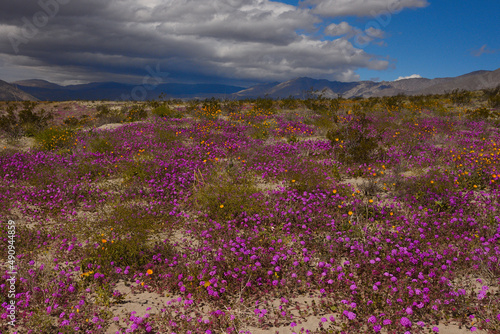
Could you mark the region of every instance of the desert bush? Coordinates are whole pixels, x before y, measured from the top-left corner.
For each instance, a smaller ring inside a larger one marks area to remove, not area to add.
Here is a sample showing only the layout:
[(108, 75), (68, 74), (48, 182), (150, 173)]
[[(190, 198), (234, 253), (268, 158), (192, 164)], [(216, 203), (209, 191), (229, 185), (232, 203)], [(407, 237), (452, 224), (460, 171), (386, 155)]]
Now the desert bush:
[(301, 104), (300, 100), (297, 99), (292, 96), (290, 96), (287, 98), (281, 99), (279, 102), (281, 109), (293, 110), (297, 109), (300, 105)]
[(222, 106), (222, 110), (224, 113), (231, 114), (236, 114), (240, 112), (243, 105), (243, 102), (238, 100), (233, 100), (235, 101), (225, 101), (223, 105)]
[(174, 109), (167, 105), (161, 105), (152, 110), (152, 114), (159, 117), (166, 118), (182, 118), (182, 114), (178, 111)]
[(253, 104), (254, 109), (263, 110), (266, 114), (273, 113), (276, 111), (275, 105), (275, 102), (272, 98), (266, 97), (262, 98), (259, 98), (254, 101)]
[(99, 135), (99, 136), (90, 140), (89, 145), (92, 152), (99, 153), (104, 153), (114, 151), (116, 146), (116, 142), (113, 140), (111, 136), (107, 135)]
[(500, 85), (499, 85), (495, 88), (489, 89), (485, 89), (483, 90), (483, 94), (486, 99), (487, 103), (490, 108), (496, 108), (500, 107)]
[(16, 115), (15, 111), (15, 107), (9, 105), (5, 114), (0, 116), (0, 129), (8, 135), (12, 137), (16, 137), (24, 135), (32, 137), (39, 131), (47, 127), (49, 123), (49, 121), (53, 119), (53, 114), (42, 109), (35, 111), (36, 103), (27, 101), (28, 102), (23, 103), (23, 108)]
[(36, 133), (34, 137), (36, 142), (37, 146), (43, 150), (49, 151), (64, 148), (70, 148), (74, 145), (76, 137), (75, 131), (69, 128), (59, 127), (51, 127), (42, 130)]
[(155, 129), (155, 138), (157, 142), (165, 144), (169, 144), (174, 142), (177, 141), (178, 137), (177, 138), (175, 131), (172, 129), (159, 128)]
[(259, 140), (265, 141), (270, 136), (269, 131), (266, 127), (262, 127), (258, 126), (253, 128), (250, 130), (250, 137), (254, 139)]
[(111, 114), (112, 112), (108, 105), (103, 104), (99, 104), (101, 105), (96, 106), (96, 116), (99, 117), (107, 116)]
[(80, 125), (80, 119), (74, 116), (69, 116), (63, 120), (63, 123), (68, 126), (71, 127), (75, 127), (79, 125)]
[(464, 90), (456, 89), (451, 92), (445, 95), (449, 97), (453, 104), (458, 105), (462, 105), (466, 104), (470, 102), (472, 97), (472, 92)]
[(381, 103), (387, 111), (391, 112), (398, 111), (399, 111), (403, 104), (406, 97), (405, 95), (397, 95), (395, 96), (385, 97), (381, 99)]
[(199, 110), (200, 106), (200, 101), (196, 100), (189, 100), (186, 105), (186, 107), (185, 107), (187, 112), (191, 113), (196, 111)]
[(201, 118), (213, 120), (217, 118), (221, 113), (221, 105), (219, 100), (213, 97), (210, 99), (206, 99), (203, 101), (201, 110), (198, 110), (198, 114)]
[(252, 215), (256, 213), (262, 213), (258, 198), (259, 190), (252, 181), (250, 176), (242, 173), (236, 173), (233, 169), (238, 167), (230, 167), (229, 163), (225, 166), (221, 166), (210, 172), (209, 176), (203, 176), (200, 171), (195, 172), (196, 177), (193, 190), (192, 201), (196, 209), (204, 211), (208, 214), (208, 218), (218, 221), (220, 223), (238, 217), (244, 212), (248, 215)]
[(350, 163), (369, 163), (375, 156), (378, 152), (379, 147), (380, 135), (376, 134), (376, 135), (371, 134), (367, 127), (372, 122), (363, 114), (360, 116), (355, 118), (348, 123), (328, 131), (326, 136), (334, 147), (339, 147), (336, 151), (336, 156), (341, 162)]
[(127, 113), (125, 120), (127, 122), (134, 122), (142, 120), (146, 118), (147, 118), (148, 114), (146, 110), (142, 106), (134, 105)]
[(489, 118), (497, 118), (500, 116), (499, 112), (492, 111), (488, 108), (484, 107), (473, 110), (467, 110), (466, 113), (466, 117), (469, 119), (474, 121), (485, 120)]

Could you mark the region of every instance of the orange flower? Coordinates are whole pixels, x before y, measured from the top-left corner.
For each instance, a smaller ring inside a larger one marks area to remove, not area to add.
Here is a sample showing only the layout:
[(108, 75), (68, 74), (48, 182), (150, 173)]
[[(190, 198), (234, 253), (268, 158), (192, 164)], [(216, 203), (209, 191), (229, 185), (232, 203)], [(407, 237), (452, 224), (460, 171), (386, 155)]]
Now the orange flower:
[(148, 269), (146, 273), (149, 275), (150, 275), (154, 272), (150, 269)]
[(106, 239), (102, 239), (102, 243), (106, 243), (108, 241)]

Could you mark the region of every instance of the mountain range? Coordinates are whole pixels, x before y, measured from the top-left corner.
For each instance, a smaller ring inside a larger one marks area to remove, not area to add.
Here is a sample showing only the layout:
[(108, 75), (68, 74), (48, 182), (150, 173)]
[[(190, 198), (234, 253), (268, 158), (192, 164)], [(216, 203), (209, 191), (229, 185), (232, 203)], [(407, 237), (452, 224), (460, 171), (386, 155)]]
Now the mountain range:
[(500, 85), (500, 69), (493, 71), (477, 71), (456, 77), (428, 79), (424, 78), (412, 78), (378, 82), (372, 81), (342, 82), (304, 77), (297, 78), (284, 82), (273, 82), (260, 84), (247, 88), (237, 86), (218, 84), (194, 84), (166, 83), (153, 86), (147, 86), (110, 82), (99, 82), (75, 85), (63, 86), (39, 79), (26, 80), (9, 83), (0, 80), (0, 100), (43, 100), (54, 101), (77, 100), (143, 100), (156, 99), (163, 93), (166, 98), (201, 99), (212, 97), (234, 99), (241, 99), (262, 97), (279, 98), (293, 97), (298, 98), (304, 98), (311, 94), (321, 94), (325, 97), (336, 97), (340, 95), (346, 98), (357, 97), (367, 97), (390, 96), (401, 94), (409, 95), (432, 94), (442, 94), (456, 89), (473, 91), (488, 88), (494, 88)]

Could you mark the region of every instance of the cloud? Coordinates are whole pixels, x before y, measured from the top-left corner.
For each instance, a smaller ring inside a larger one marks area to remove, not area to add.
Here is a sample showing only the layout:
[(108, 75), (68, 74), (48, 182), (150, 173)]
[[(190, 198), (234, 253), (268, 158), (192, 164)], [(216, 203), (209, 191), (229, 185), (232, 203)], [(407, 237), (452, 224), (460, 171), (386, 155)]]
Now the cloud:
[(417, 74), (414, 74), (409, 76), (403, 77), (401, 76), (399, 77), (395, 80), (394, 81), (404, 80), (407, 79), (422, 78), (422, 76)]
[[(361, 68), (383, 70), (390, 65), (389, 61), (368, 53), (355, 43), (344, 38), (325, 40), (316, 37), (317, 25), (323, 21), (312, 9), (266, 0), (112, 0), (106, 1), (90, 0), (84, 1), (43, 0), (22, 5), (16, 0), (2, 0), (0, 4), (0, 57), (9, 68), (17, 69), (20, 76), (31, 75), (61, 82), (68, 80), (93, 81), (111, 80), (140, 82), (147, 73), (146, 66), (161, 68), (165, 80), (211, 82), (237, 79), (241, 82), (252, 82), (268, 80), (284, 80), (305, 75), (333, 80), (353, 81), (359, 79), (356, 70)], [(343, 21), (337, 26), (330, 25), (329, 31), (333, 34), (354, 29)], [(376, 29), (367, 29), (363, 35), (371, 40), (383, 37), (383, 32)], [(57, 4), (52, 9), (53, 15), (45, 15), (46, 21), (39, 13), (48, 12), (38, 3)], [(13, 41), (17, 43), (18, 53), (13, 46)]]
[(498, 52), (500, 50), (490, 49), (485, 43), (482, 47), (476, 50), (472, 50), (471, 53), (474, 57), (479, 57), (484, 54), (493, 54)]
[(419, 8), (426, 7), (429, 3), (425, 0), (372, 0), (368, 1), (364, 0), (306, 0), (305, 4), (313, 6), (313, 13), (328, 17), (351, 16), (376, 16), (385, 13), (397, 14), (402, 10), (406, 8)]
[(324, 31), (326, 35), (331, 36), (339, 36), (351, 33), (351, 32), (355, 29), (346, 22), (342, 22), (338, 24), (333, 23), (326, 27)]

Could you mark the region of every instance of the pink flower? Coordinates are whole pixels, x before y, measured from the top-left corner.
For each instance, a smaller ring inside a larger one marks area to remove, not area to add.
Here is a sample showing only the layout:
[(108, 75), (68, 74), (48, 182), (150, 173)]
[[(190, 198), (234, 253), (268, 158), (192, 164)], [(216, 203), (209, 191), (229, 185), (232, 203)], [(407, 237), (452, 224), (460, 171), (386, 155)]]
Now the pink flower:
[(400, 321), (401, 325), (405, 327), (411, 327), (412, 325), (411, 321), (407, 318), (406, 317), (402, 317)]

